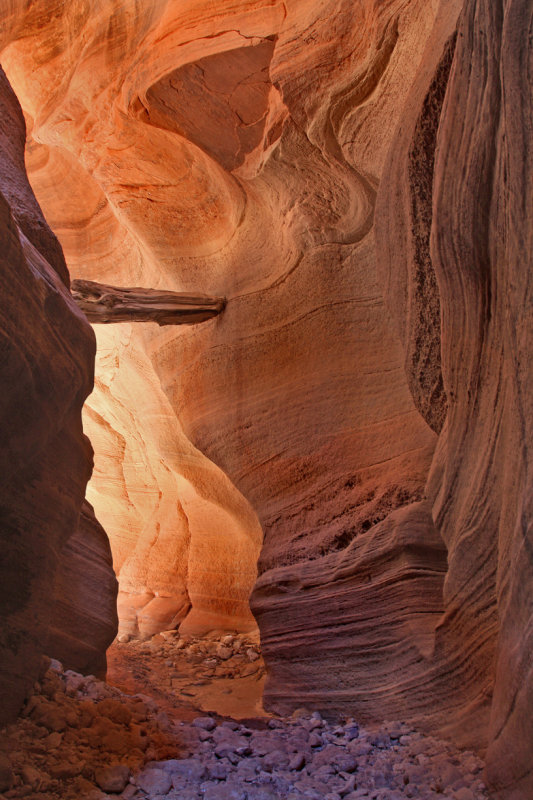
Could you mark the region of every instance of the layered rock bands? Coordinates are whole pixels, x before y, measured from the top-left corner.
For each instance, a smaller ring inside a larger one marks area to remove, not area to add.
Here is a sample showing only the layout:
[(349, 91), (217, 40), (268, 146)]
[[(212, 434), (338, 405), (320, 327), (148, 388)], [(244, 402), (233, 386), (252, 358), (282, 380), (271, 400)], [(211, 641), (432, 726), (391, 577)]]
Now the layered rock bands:
[(283, 711), (308, 702), (326, 712), (354, 710), (362, 719), (405, 719), (488, 753), (489, 780), (503, 799), (532, 794), (532, 655), (531, 426), (531, 71), (531, 4), (524, 0), (373, 0), (170, 2), (11, 0), (3, 14), (0, 41), (3, 63), (25, 110), (28, 127), (27, 165), (34, 190), (63, 247), (74, 278), (107, 284), (227, 298), (224, 312), (198, 326), (160, 328), (150, 323), (98, 326), (97, 381), (84, 418), (97, 455), (89, 497), (111, 538), (123, 629), (141, 636), (173, 624), (197, 632), (214, 627), (245, 629), (254, 624), (247, 606), (250, 589), (269, 674), (264, 702)]

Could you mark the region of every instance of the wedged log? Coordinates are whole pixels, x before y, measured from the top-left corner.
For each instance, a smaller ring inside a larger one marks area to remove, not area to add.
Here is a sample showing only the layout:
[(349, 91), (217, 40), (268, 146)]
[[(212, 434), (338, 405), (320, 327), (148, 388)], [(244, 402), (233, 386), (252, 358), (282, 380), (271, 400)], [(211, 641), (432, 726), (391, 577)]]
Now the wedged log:
[(202, 294), (192, 295), (176, 292), (137, 287), (127, 288), (113, 286), (85, 280), (73, 280), (71, 287), (72, 297), (91, 323), (156, 322), (159, 326), (198, 323), (206, 321), (218, 315), (224, 310), (226, 303), (225, 298), (208, 296)]

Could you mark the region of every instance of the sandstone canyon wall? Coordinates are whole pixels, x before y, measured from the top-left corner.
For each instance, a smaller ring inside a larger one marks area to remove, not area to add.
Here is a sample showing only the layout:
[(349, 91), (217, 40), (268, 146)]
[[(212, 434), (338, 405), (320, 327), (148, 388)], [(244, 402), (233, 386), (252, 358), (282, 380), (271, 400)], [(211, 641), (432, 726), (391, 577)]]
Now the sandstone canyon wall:
[(151, 324), (98, 329), (97, 387), (86, 409), (86, 424), (96, 449), (96, 470), (88, 495), (110, 536), (120, 584), (123, 630), (142, 635), (181, 621), (184, 630), (251, 625), (247, 602), (262, 534), (264, 539), (252, 602), (269, 671), (265, 702), (284, 711), (306, 703), (330, 712), (351, 710), (364, 720), (402, 717), (488, 752), (491, 783), (506, 799), (531, 794), (531, 607), (530, 456), (531, 227), (530, 148), (531, 11), (525, 0), (434, 0), (243, 2), (148, 2), (139, 6), (118, 0), (12, 3), (5, 16), (3, 61), (32, 127), (26, 160), (32, 184), (77, 278), (227, 297), (224, 314), (197, 327), (162, 330)]
[[(530, 86), (533, 69), (533, 52), (524, 32), (532, 29), (533, 11), (529, 2), (495, 3), (480, 0), (465, 3), (455, 41), (449, 41), (423, 103), (410, 103), (385, 172), (378, 210), (377, 238), (390, 306), (398, 312), (407, 358), (406, 367), (426, 409), (434, 405), (434, 386), (443, 383), (448, 407), (426, 487), (434, 522), (446, 545), (448, 566), (443, 593), (444, 613), (435, 632), (434, 663), (452, 690), (460, 693), (470, 725), (475, 708), (484, 709), (489, 727), (488, 774), (492, 787), (513, 798), (524, 798), (533, 794), (532, 721), (531, 717), (533, 632), (532, 604), (527, 597), (533, 576), (531, 524), (532, 313), (531, 270), (533, 215), (531, 186), (533, 117)], [(431, 328), (421, 320), (420, 298), (441, 318)], [(431, 381), (426, 354), (439, 347), (441, 358), (441, 380), (431, 359)], [(441, 87), (445, 72), (450, 74), (445, 97)]]
[[(29, 185), (24, 168), (25, 127), (22, 112), (4, 74), (0, 70), (0, 133), (1, 327), (0, 372), (2, 384), (0, 419), (0, 531), (2, 559), (0, 569), (1, 619), (0, 632), (0, 718), (3, 722), (15, 716), (39, 672), (41, 655), (61, 656), (67, 665), (105, 671), (105, 651), (115, 632), (115, 582), (103, 532), (93, 535), (97, 522), (91, 512), (79, 516), (92, 463), (91, 447), (82, 432), (81, 407), (92, 386), (95, 337), (68, 292), (68, 274), (60, 246), (45, 221)], [(100, 589), (89, 597), (80, 592), (79, 576), (97, 581)]]

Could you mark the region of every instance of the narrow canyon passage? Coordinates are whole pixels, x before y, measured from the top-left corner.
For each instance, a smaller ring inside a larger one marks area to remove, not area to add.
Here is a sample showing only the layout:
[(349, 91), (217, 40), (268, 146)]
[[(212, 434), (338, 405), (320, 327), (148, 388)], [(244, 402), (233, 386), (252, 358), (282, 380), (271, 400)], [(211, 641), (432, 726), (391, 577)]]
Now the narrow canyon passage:
[(297, 800), (431, 800), (529, 800), (533, 795), (533, 669), (532, 386), (533, 120), (533, 13), (530, 0), (265, 0), (8, 0), (0, 5), (0, 744), (0, 800)]

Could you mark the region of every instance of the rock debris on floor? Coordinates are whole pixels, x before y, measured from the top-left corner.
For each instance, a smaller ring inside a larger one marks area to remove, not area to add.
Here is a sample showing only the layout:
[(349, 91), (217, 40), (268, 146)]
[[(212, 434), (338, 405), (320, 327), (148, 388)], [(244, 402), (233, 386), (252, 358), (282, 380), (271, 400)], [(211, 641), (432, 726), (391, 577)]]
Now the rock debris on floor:
[[(129, 694), (107, 683), (62, 669), (60, 663), (52, 661), (17, 722), (0, 732), (0, 799), (25, 798), (32, 800), (252, 800), (360, 800), (400, 800), (404, 798), (451, 800), (480, 800), (488, 797), (482, 778), (483, 762), (471, 752), (458, 752), (451, 744), (420, 734), (402, 722), (390, 722), (375, 730), (365, 729), (351, 718), (328, 723), (320, 714), (302, 708), (286, 719), (259, 715), (239, 720), (194, 710), (190, 695), (179, 698), (179, 686), (173, 687), (172, 678), (163, 670), (156, 694), (167, 696), (166, 704), (142, 692)], [(203, 664), (211, 657), (215, 689), (220, 663), (229, 663), (243, 646), (237, 637), (227, 642), (187, 642), (177, 647), (179, 640), (161, 638), (149, 644), (130, 643), (130, 654), (143, 649), (167, 657), (165, 642), (170, 641), (175, 652), (199, 653)], [(257, 646), (247, 643), (241, 665), (259, 663), (259, 673), (263, 669)], [(156, 687), (156, 670), (149, 681)], [(129, 655), (122, 667), (125, 676)], [(115, 652), (115, 671), (119, 671)]]
[(156, 699), (158, 703), (172, 714), (190, 709), (214, 711), (220, 714), (239, 718), (263, 715), (262, 698), (265, 675), (265, 667), (260, 652), (258, 631), (254, 634), (229, 634), (198, 637), (178, 636), (176, 631), (165, 631), (144, 642), (121, 635), (108, 652), (108, 681), (126, 692), (142, 691)]

